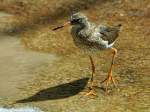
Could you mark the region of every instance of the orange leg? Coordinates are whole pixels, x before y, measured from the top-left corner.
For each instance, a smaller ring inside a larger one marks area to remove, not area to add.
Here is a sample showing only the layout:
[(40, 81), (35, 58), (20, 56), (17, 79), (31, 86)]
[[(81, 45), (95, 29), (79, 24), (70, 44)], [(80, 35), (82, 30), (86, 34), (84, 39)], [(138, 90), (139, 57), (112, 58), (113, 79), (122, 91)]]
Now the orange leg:
[(91, 64), (92, 70), (92, 72), (91, 77), (89, 81), (90, 81), (90, 88), (89, 86), (90, 91), (86, 94), (86, 96), (93, 95), (93, 96), (97, 96), (97, 93), (94, 91), (93, 86), (94, 77), (95, 71), (95, 66), (93, 60), (91, 56), (89, 56)]
[(113, 48), (111, 48), (113, 52), (113, 54), (111, 66), (109, 71), (108, 74), (107, 78), (103, 81), (102, 82), (102, 83), (106, 82), (106, 87), (105, 90), (107, 94), (108, 92), (108, 86), (110, 81), (112, 81), (112, 82), (116, 88), (116, 83), (112, 76), (112, 69), (114, 64), (114, 60), (117, 53), (117, 49)]

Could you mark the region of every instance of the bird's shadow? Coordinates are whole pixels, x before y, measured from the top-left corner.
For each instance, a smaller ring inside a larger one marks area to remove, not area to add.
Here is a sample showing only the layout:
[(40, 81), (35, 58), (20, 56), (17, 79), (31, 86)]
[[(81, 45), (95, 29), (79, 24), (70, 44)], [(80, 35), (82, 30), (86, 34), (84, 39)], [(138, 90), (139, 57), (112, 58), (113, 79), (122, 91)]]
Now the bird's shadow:
[(34, 102), (41, 101), (52, 100), (61, 99), (73, 96), (77, 94), (82, 91), (85, 87), (87, 85), (88, 81), (89, 78), (83, 78), (78, 80), (77, 80), (67, 83), (59, 85), (54, 87), (49, 87), (51, 88), (44, 89), (38, 92), (32, 96), (27, 98), (16, 101), (16, 103), (21, 103)]

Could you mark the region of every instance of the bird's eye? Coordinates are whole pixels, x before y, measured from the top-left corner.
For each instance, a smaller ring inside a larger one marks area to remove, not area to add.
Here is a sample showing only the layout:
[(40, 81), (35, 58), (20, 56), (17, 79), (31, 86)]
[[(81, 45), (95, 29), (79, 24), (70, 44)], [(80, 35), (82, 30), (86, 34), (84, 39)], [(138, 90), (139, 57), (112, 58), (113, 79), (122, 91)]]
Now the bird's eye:
[(71, 22), (74, 23), (80, 23), (81, 21), (81, 19), (79, 18), (72, 18)]
[(75, 19), (75, 22), (80, 22), (80, 19)]

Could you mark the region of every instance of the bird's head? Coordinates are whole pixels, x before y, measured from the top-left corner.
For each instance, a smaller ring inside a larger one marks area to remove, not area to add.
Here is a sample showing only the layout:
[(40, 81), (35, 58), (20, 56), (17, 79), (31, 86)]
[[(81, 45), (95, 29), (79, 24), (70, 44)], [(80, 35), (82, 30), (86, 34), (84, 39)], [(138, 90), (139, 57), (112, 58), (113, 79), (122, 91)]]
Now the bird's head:
[(88, 20), (86, 16), (84, 14), (80, 13), (75, 13), (71, 15), (70, 20), (71, 25), (82, 25), (86, 24), (87, 19)]
[(68, 21), (62, 25), (57, 27), (51, 30), (56, 30), (64, 27), (70, 25), (86, 25), (86, 23), (88, 19), (84, 14), (77, 12), (79, 13), (76, 13), (72, 14), (69, 20), (70, 21)]

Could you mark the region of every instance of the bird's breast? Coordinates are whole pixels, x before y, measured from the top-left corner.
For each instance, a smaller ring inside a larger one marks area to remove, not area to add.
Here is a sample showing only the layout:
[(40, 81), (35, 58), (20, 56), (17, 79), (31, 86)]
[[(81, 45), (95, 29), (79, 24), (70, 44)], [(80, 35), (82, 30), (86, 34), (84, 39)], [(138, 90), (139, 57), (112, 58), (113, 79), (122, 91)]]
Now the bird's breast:
[(81, 27), (72, 27), (72, 28), (71, 32), (72, 36), (74, 42), (77, 47), (81, 47), (85, 46), (86, 38), (88, 38), (88, 35), (87, 35), (85, 30), (80, 28)]
[(99, 40), (100, 41), (98, 36), (100, 35), (95, 35), (94, 31), (95, 31), (94, 29), (90, 30), (92, 29), (82, 29), (79, 27), (72, 27), (71, 32), (74, 43), (77, 47), (87, 52), (88, 50), (88, 52), (92, 52), (99, 51), (106, 48), (105, 45), (101, 44), (100, 44)]

